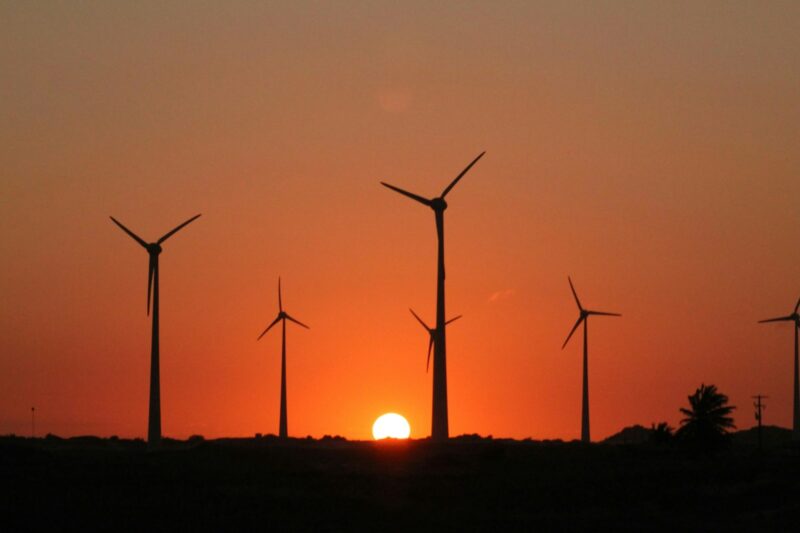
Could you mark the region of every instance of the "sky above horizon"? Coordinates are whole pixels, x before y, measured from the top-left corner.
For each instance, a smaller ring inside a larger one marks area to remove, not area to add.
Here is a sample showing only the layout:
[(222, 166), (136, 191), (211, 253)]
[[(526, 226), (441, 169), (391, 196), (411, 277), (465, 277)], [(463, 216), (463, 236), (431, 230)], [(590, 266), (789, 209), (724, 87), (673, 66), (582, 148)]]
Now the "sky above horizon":
[(282, 276), (284, 307), (312, 329), (287, 326), (289, 434), (370, 439), (373, 420), (389, 410), (407, 416), (414, 438), (430, 432), (432, 374), (425, 374), (427, 335), (407, 310), (411, 307), (431, 324), (435, 313), (436, 239), (433, 212), (380, 186), (381, 179), (424, 196), (436, 196), (481, 150), (488, 152), (449, 194), (446, 221), (447, 314), (465, 316), (447, 328), (450, 432), (521, 438), (580, 437), (581, 337), (560, 348), (578, 315), (566, 278), (570, 274), (586, 307), (623, 313), (623, 317), (591, 319), (589, 358), (592, 437), (597, 441), (628, 425), (680, 420), (678, 409), (701, 383), (714, 384), (731, 398), (740, 429), (754, 425), (751, 395), (768, 394), (764, 423), (792, 426), (792, 325), (758, 325), (756, 320), (789, 314), (800, 296), (800, 98), (800, 4), (793, 2), (252, 2), (10, 3), (0, 4), (0, 255), (0, 433), (30, 434), (30, 406), (37, 407), (37, 434), (146, 436), (150, 330), (146, 312), (147, 254), (107, 219), (110, 214), (149, 241), (197, 213), (204, 215), (167, 242), (160, 258), (162, 422), (165, 436), (238, 436), (278, 432), (280, 331), (255, 339), (277, 313), (277, 278)]

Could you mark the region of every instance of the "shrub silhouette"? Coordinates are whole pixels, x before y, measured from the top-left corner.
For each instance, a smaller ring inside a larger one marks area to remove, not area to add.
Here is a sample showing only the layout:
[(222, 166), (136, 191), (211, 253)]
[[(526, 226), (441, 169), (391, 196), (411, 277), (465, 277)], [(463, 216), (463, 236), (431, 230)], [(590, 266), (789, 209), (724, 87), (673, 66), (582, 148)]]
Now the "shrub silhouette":
[(674, 435), (674, 429), (666, 422), (661, 422), (657, 424), (653, 423), (651, 426), (650, 439), (652, 443), (659, 445), (669, 444), (673, 441)]
[(702, 384), (689, 398), (689, 408), (680, 408), (680, 412), (686, 417), (681, 420), (681, 425), (676, 434), (679, 439), (693, 447), (705, 450), (717, 449), (725, 445), (728, 441), (728, 430), (736, 428), (731, 414), (735, 407), (728, 405), (728, 397), (717, 390), (716, 386)]

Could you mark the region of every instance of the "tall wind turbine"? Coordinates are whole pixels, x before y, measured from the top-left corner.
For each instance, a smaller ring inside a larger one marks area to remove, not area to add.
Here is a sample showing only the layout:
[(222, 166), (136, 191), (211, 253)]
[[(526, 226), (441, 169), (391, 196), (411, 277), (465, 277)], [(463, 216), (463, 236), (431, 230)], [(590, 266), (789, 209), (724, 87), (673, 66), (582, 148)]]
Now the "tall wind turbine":
[(434, 211), (438, 240), (437, 298), (435, 335), (434, 340), (433, 396), (432, 409), (432, 430), (431, 435), (433, 440), (446, 440), (449, 436), (447, 394), (446, 359), (445, 306), (445, 285), (444, 248), (444, 212), (447, 207), (445, 197), (458, 182), (486, 152), (482, 152), (445, 188), (439, 197), (429, 199), (404, 190), (384, 182), (380, 184), (429, 207)]
[(794, 309), (793, 313), (787, 316), (758, 321), (761, 323), (785, 321), (789, 321), (794, 323), (794, 388), (793, 415), (793, 423), (792, 440), (800, 440), (800, 394), (799, 383), (800, 377), (798, 373), (798, 332), (800, 329), (800, 314), (797, 313), (800, 309), (800, 298)]
[[(429, 343), (427, 355), (426, 372), (427, 373), (429, 369), (431, 353), (434, 344), (434, 340), (436, 335), (436, 329), (428, 326), (413, 310), (413, 309), (408, 308), (412, 314), (422, 326), (429, 334)], [(462, 317), (462, 315), (459, 315), (445, 322), (445, 326), (455, 321)]]
[(572, 283), (571, 278), (568, 277), (569, 284), (579, 310), (579, 317), (562, 346), (562, 350), (564, 349), (574, 332), (580, 325), (583, 321), (584, 326), (583, 331), (583, 380), (582, 403), (582, 412), (581, 441), (586, 443), (590, 442), (589, 400), (588, 385), (588, 317), (592, 315), (609, 316), (622, 316), (617, 313), (587, 310), (583, 308)]
[(282, 340), (281, 363), (281, 382), (280, 405), (279, 437), (284, 438), (288, 438), (287, 419), (287, 405), (286, 382), (286, 320), (291, 321), (307, 329), (311, 329), (308, 326), (297, 320), (284, 311), (282, 306), (281, 287), (281, 282), (279, 277), (278, 287), (279, 313), (273, 322), (259, 335), (258, 340), (262, 337), (278, 322), (282, 321)]
[(160, 379), (159, 346), (159, 273), (158, 259), (162, 249), (161, 244), (178, 231), (202, 215), (198, 214), (178, 226), (164, 235), (154, 243), (146, 242), (113, 217), (110, 217), (112, 221), (146, 250), (149, 255), (147, 305), (147, 313), (150, 314), (152, 293), (152, 321), (150, 390), (148, 429), (148, 444), (155, 447), (160, 443), (161, 437)]

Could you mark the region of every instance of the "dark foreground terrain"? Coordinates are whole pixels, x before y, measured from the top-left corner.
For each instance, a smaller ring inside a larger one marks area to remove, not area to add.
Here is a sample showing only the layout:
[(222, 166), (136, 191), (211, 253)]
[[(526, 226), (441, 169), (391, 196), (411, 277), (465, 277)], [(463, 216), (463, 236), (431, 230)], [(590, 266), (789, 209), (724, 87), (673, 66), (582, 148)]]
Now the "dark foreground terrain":
[(349, 442), (338, 439), (279, 441), (275, 438), (167, 441), (161, 450), (149, 453), (141, 441), (90, 438), (32, 439), (0, 437), (0, 530), (85, 530), (89, 529), (180, 530), (397, 530), (402, 529), (489, 530), (516, 529), (573, 530), (599, 529), (634, 530), (798, 530), (800, 519), (800, 449), (785, 443), (773, 444), (759, 455), (746, 438), (727, 451), (710, 457), (677, 448), (647, 444), (594, 444), (493, 440), (464, 437), (442, 445), (423, 441), (397, 442)]

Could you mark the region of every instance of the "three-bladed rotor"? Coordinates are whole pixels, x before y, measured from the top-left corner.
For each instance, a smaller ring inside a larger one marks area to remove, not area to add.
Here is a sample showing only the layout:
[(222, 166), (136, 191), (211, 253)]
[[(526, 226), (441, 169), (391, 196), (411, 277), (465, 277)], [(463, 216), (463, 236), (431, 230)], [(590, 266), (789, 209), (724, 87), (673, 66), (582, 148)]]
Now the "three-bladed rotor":
[[(426, 372), (428, 372), (429, 368), (431, 355), (435, 337), (437, 330), (428, 326), (413, 310), (414, 309), (409, 308), (411, 313), (422, 326), (424, 328), (428, 331), (429, 335), (429, 343), (427, 355)], [(445, 326), (457, 320), (464, 315), (459, 315), (445, 322)]]
[(381, 181), (382, 185), (429, 207), (438, 212), (443, 212), (447, 207), (445, 197), (460, 180), (485, 153), (485, 150), (475, 158), (443, 191), (440, 196), (429, 199), (419, 195), (410, 192), (385, 182)]
[(109, 217), (112, 221), (139, 244), (146, 249), (149, 254), (148, 281), (147, 306), (147, 313), (149, 316), (151, 304), (151, 294), (154, 279), (157, 273), (158, 267), (157, 257), (162, 251), (161, 244), (174, 234), (202, 215), (197, 214), (165, 234), (155, 242), (151, 243), (147, 243), (141, 238), (126, 227), (120, 222), (112, 216)]
[(264, 336), (271, 328), (282, 320), (288, 320), (297, 324), (307, 329), (311, 328), (305, 324), (294, 318), (284, 311), (282, 306), (281, 283), (280, 277), (279, 276), (278, 285), (278, 294), (279, 312), (277, 316), (258, 337), (257, 340)]
[(571, 337), (583, 321), (587, 320), (588, 316), (594, 315), (605, 316), (622, 316), (618, 313), (588, 310), (583, 308), (570, 277), (568, 277), (569, 284), (573, 295), (579, 310), (579, 316), (575, 324), (568, 335), (562, 346), (562, 350), (564, 349)]

